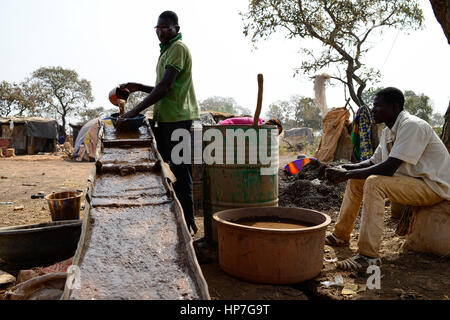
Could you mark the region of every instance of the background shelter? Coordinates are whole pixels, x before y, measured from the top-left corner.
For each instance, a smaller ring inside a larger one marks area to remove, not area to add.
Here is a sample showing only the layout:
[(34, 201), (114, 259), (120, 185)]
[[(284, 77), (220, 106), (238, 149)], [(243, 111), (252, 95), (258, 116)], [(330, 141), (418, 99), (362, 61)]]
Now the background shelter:
[(56, 120), (34, 117), (0, 117), (0, 147), (4, 149), (9, 148), (14, 148), (17, 155), (24, 154), (35, 154), (41, 152), (54, 152), (58, 135), (58, 125)]

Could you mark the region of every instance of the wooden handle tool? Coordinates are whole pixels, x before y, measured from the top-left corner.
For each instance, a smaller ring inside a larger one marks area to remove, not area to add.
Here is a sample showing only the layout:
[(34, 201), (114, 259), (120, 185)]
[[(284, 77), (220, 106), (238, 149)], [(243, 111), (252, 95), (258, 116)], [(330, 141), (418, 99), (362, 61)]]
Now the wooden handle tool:
[(258, 92), (257, 107), (255, 112), (253, 126), (258, 126), (259, 118), (261, 111), (262, 104), (263, 90), (263, 76), (262, 74), (258, 74), (257, 78), (258, 84)]

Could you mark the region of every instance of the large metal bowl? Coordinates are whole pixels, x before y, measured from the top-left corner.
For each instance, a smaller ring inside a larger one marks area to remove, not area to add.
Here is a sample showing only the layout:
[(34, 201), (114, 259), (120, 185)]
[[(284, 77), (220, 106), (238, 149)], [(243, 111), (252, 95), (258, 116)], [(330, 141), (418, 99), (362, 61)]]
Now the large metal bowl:
[(82, 220), (66, 220), (44, 223), (0, 228), (0, 264), (24, 268), (40, 266), (53, 263), (67, 259), (73, 256), (76, 250), (81, 233)]

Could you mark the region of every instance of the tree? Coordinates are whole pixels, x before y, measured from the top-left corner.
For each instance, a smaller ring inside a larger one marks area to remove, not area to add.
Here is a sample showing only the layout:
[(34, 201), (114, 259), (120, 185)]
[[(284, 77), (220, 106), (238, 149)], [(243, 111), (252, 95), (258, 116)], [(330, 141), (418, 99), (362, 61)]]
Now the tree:
[[(148, 95), (148, 93), (138, 91), (130, 94), (127, 100), (126, 106), (125, 107), (126, 111), (129, 111), (143, 101)], [(154, 107), (152, 106), (148, 109), (152, 109)]]
[(16, 95), (17, 85), (13, 83), (13, 84), (9, 83), (3, 80), (0, 84), (0, 116), (5, 117), (12, 115), (12, 113), (14, 109), (14, 105), (16, 101)]
[(289, 102), (285, 101), (278, 101), (269, 105), (269, 109), (266, 113), (266, 117), (269, 118), (276, 118), (280, 120), (280, 121), (283, 125), (283, 127), (286, 127), (285, 123), (287, 122), (289, 118), (289, 114), (291, 113), (290, 106)]
[(279, 119), (285, 129), (290, 129), (296, 127), (309, 127), (315, 130), (320, 130), (322, 122), (320, 111), (314, 103), (313, 99), (297, 95), (291, 97), (289, 101), (278, 101), (269, 105), (269, 109), (266, 113), (266, 118), (275, 118)]
[(404, 92), (405, 99), (404, 110), (408, 111), (409, 113), (418, 117), (430, 123), (431, 123), (431, 118), (433, 111), (432, 107), (429, 102), (430, 98), (422, 94), (418, 95), (410, 90)]
[(450, 2), (447, 0), (430, 0), (436, 18), (441, 25), (448, 42), (449, 45), (450, 43)]
[(48, 97), (50, 93), (38, 83), (34, 83), (29, 78), (19, 84), (2, 81), (0, 84), (0, 108), (1, 106), (0, 115), (3, 116), (10, 116), (12, 115), (21, 117), (24, 116), (40, 116), (43, 108), (49, 101)]
[(59, 67), (43, 67), (33, 72), (32, 76), (34, 80), (42, 85), (46, 89), (50, 91), (50, 100), (48, 105), (52, 111), (59, 115), (61, 119), (64, 132), (65, 132), (66, 120), (67, 117), (79, 111), (87, 106), (87, 103), (92, 102), (94, 99), (91, 92), (92, 91), (90, 82), (84, 79), (80, 79), (76, 71)]
[(117, 112), (117, 110), (110, 108), (112, 109), (106, 109), (103, 107), (98, 107), (96, 108), (87, 108), (83, 109), (78, 112), (78, 116), (80, 117), (80, 122), (82, 123), (86, 123), (91, 120), (93, 119), (106, 117), (116, 112)]
[(431, 121), (432, 126), (438, 127), (442, 127), (444, 124), (445, 120), (444, 116), (440, 113), (437, 112), (432, 114)]
[(298, 125), (302, 127), (307, 127), (311, 128), (315, 130), (320, 130), (322, 126), (322, 122), (321, 113), (318, 107), (314, 103), (313, 99), (305, 97), (299, 96), (295, 96), (291, 98), (291, 103), (293, 104), (295, 112), (294, 114), (295, 120)]
[(233, 114), (237, 113), (237, 112), (236, 108), (237, 104), (234, 98), (230, 97), (226, 97), (214, 96), (201, 101), (199, 105), (201, 110), (205, 111), (207, 110), (211, 110), (220, 112)]
[(295, 112), (293, 104), (288, 101), (278, 101), (269, 105), (269, 109), (266, 113), (266, 118), (277, 118), (281, 122), (284, 129), (290, 129), (298, 126), (295, 120)]
[(47, 105), (51, 102), (50, 91), (41, 84), (41, 83), (33, 81), (32, 79), (27, 79), (20, 83), (16, 90), (16, 100), (15, 104), (16, 110), (18, 116), (41, 116), (44, 108)]
[(422, 11), (418, 5), (417, 0), (339, 0), (286, 0), (282, 1), (272, 0), (251, 0), (247, 13), (241, 14), (244, 22), (244, 34), (251, 37), (253, 44), (261, 39), (265, 39), (279, 30), (284, 31), (287, 39), (312, 39), (321, 43), (323, 50), (320, 55), (306, 48), (302, 50), (310, 59), (303, 62), (300, 68), (296, 70), (296, 74), (306, 74), (311, 76), (326, 67), (336, 66), (339, 71), (330, 77), (341, 82), (348, 88), (351, 99), (359, 106), (363, 105), (363, 92), (368, 84), (376, 82), (380, 75), (379, 71), (364, 64), (363, 58), (373, 44), (373, 36), (386, 28), (394, 28), (402, 30), (415, 30), (420, 28), (424, 19)]
[(383, 88), (379, 87), (372, 87), (367, 90), (364, 91), (362, 95), (363, 103), (366, 105), (371, 105), (376, 94)]

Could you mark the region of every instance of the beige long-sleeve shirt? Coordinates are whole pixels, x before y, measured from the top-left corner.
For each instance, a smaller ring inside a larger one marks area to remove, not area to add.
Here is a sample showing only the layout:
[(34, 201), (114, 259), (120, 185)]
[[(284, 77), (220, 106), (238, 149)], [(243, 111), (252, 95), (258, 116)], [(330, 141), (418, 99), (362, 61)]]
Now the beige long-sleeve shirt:
[(394, 175), (401, 175), (414, 177), (423, 179), (426, 184), (443, 199), (450, 200), (450, 156), (445, 146), (429, 124), (425, 121), (402, 110), (391, 129), (387, 128), (383, 130), (379, 145), (371, 158), (371, 162), (375, 164), (386, 161), (390, 156), (404, 161)]

